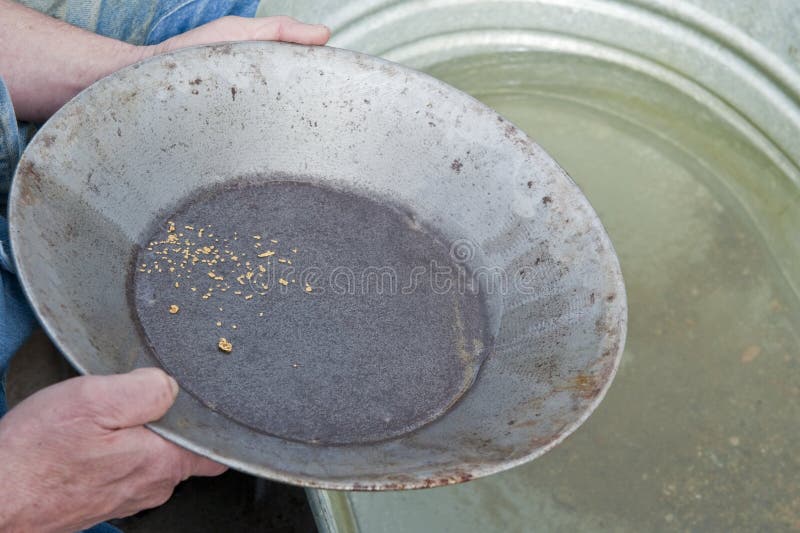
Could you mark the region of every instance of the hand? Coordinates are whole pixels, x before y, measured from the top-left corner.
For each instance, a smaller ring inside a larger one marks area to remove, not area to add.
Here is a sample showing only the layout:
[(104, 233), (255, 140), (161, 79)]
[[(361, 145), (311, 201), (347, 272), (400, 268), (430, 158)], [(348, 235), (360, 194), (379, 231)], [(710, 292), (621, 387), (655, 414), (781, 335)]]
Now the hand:
[(126, 516), (165, 503), (178, 483), (192, 475), (213, 476), (226, 471), (225, 467), (187, 451), (163, 439), (141, 424), (161, 418), (173, 403), (178, 391), (177, 384), (161, 370), (148, 368), (121, 375), (80, 377), (71, 379), (39, 391), (10, 411), (0, 422), (0, 475), (4, 488), (0, 501), (0, 531), (76, 531), (108, 519)]
[(156, 54), (189, 46), (239, 40), (271, 40), (313, 45), (324, 45), (331, 34), (325, 26), (304, 24), (287, 17), (245, 18), (232, 16), (224, 17), (153, 46), (136, 46), (92, 33), (44, 15), (10, 0), (0, 0), (0, 75), (8, 88), (17, 118), (26, 121), (44, 121), (73, 96), (97, 80), (137, 61)]
[(216, 20), (165, 41), (157, 45), (146, 47), (146, 55), (151, 55), (163, 53), (190, 46), (230, 41), (253, 41), (258, 40), (287, 42), (310, 45), (324, 45), (330, 37), (330, 31), (325, 25), (313, 25), (302, 23), (291, 18), (282, 16), (261, 18), (248, 18), (233, 16), (228, 16)]

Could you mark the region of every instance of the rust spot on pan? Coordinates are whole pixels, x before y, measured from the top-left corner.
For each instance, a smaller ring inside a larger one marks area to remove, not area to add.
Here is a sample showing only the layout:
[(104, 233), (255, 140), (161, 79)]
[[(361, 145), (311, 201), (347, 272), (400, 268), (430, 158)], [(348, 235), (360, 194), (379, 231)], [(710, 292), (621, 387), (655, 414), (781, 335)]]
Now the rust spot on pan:
[(26, 160), (18, 166), (16, 182), (19, 189), (20, 204), (24, 206), (30, 206), (38, 203), (41, 192), (41, 187), (42, 177), (40, 172), (33, 162)]
[(56, 139), (55, 135), (49, 134), (44, 134), (41, 139), (43, 144), (44, 144), (45, 148), (50, 148), (54, 143)]
[(208, 55), (210, 56), (217, 55), (221, 56), (224, 55), (233, 55), (233, 47), (232, 43), (225, 43), (223, 44), (215, 45), (210, 47)]

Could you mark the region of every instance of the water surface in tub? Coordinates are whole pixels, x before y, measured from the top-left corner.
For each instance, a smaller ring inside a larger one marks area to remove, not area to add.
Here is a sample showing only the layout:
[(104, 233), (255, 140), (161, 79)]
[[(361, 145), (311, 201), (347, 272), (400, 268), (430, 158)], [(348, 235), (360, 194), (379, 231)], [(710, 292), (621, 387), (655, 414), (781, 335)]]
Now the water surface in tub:
[(786, 274), (796, 276), (776, 228), (798, 194), (794, 184), (751, 138), (734, 130), (698, 93), (692, 97), (650, 77), (597, 61), (564, 55), (523, 52), (469, 57), (430, 67), (428, 72), (470, 93), (505, 115), (544, 147), (576, 180), (600, 215), (619, 254), (628, 290), (629, 326), (627, 345), (620, 371), (606, 398), (586, 424), (557, 448), (524, 467), (456, 487), (391, 494), (352, 494), (348, 496), (363, 531), (657, 531), (782, 531), (800, 528), (800, 449), (797, 445), (797, 422), (800, 418), (800, 305)]

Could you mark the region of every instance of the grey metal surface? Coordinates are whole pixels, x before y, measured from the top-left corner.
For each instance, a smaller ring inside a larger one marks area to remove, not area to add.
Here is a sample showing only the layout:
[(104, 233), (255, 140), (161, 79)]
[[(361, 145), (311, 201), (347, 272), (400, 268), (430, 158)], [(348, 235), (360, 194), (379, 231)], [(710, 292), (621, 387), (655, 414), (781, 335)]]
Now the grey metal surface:
[(605, 394), (616, 370), (625, 337), (626, 303), (619, 265), (605, 231), (584, 196), (555, 162), (512, 124), (472, 98), (428, 76), (376, 58), (343, 50), (262, 43), (239, 43), (189, 49), (135, 65), (95, 84), (58, 112), (38, 133), (19, 164), (10, 200), (11, 235), (20, 277), (42, 323), (70, 361), (83, 373), (112, 373), (157, 363), (137, 329), (125, 288), (137, 245), (149, 239), (152, 227), (195, 191), (245, 177), (287, 174), (408, 208), (422, 224), (457, 246), (452, 257), (482, 265), (498, 276), (485, 282), (488, 328), (498, 333), (474, 384), (447, 413), (419, 429), (385, 441), (338, 446), (298, 442), (261, 432), (209, 408), (189, 393), (180, 394), (173, 409), (152, 428), (169, 439), (240, 470), (296, 484), (337, 489), (380, 490), (448, 485), (500, 471), (537, 457), (560, 442), (589, 416)]

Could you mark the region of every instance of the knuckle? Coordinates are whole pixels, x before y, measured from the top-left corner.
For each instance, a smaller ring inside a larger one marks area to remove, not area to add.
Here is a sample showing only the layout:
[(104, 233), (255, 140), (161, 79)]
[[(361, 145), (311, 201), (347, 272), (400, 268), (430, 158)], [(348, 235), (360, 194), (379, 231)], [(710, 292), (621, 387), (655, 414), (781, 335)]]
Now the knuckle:
[(74, 384), (75, 390), (73, 394), (73, 398), (77, 399), (79, 404), (90, 404), (101, 396), (100, 388), (102, 387), (100, 380), (102, 379), (97, 376), (83, 376), (81, 377), (75, 378)]
[(186, 465), (182, 450), (174, 445), (164, 440), (159, 438), (160, 442), (156, 447), (157, 449), (152, 462), (153, 467), (161, 478), (168, 481), (174, 486), (184, 479), (184, 474), (186, 470)]
[(161, 405), (171, 405), (174, 400), (170, 380), (166, 373), (163, 373), (161, 377), (161, 384), (158, 391), (157, 396), (157, 402)]
[(128, 492), (125, 508), (129, 510), (128, 514), (134, 514), (141, 510), (157, 507), (167, 502), (173, 494), (174, 485), (163, 481), (155, 481), (132, 488)]
[(96, 376), (82, 376), (74, 379), (70, 386), (69, 392), (63, 403), (59, 406), (65, 418), (81, 418), (86, 417), (93, 418), (99, 413), (103, 411), (105, 403), (105, 396), (102, 381), (102, 377)]
[(119, 498), (120, 502), (117, 507), (126, 508), (136, 507), (136, 503), (142, 500), (142, 495), (147, 493), (146, 491), (147, 487), (142, 483), (129, 482), (122, 486), (119, 490)]
[(125, 430), (127, 432), (135, 431), (137, 434), (135, 438), (137, 450), (145, 463), (149, 465), (164, 459), (164, 455), (169, 451), (166, 445), (166, 441), (145, 427), (137, 427), (137, 428)]
[(175, 485), (167, 483), (161, 483), (153, 492), (153, 496), (151, 502), (151, 507), (157, 507), (162, 505), (166, 503), (171, 497), (174, 491), (174, 487)]

